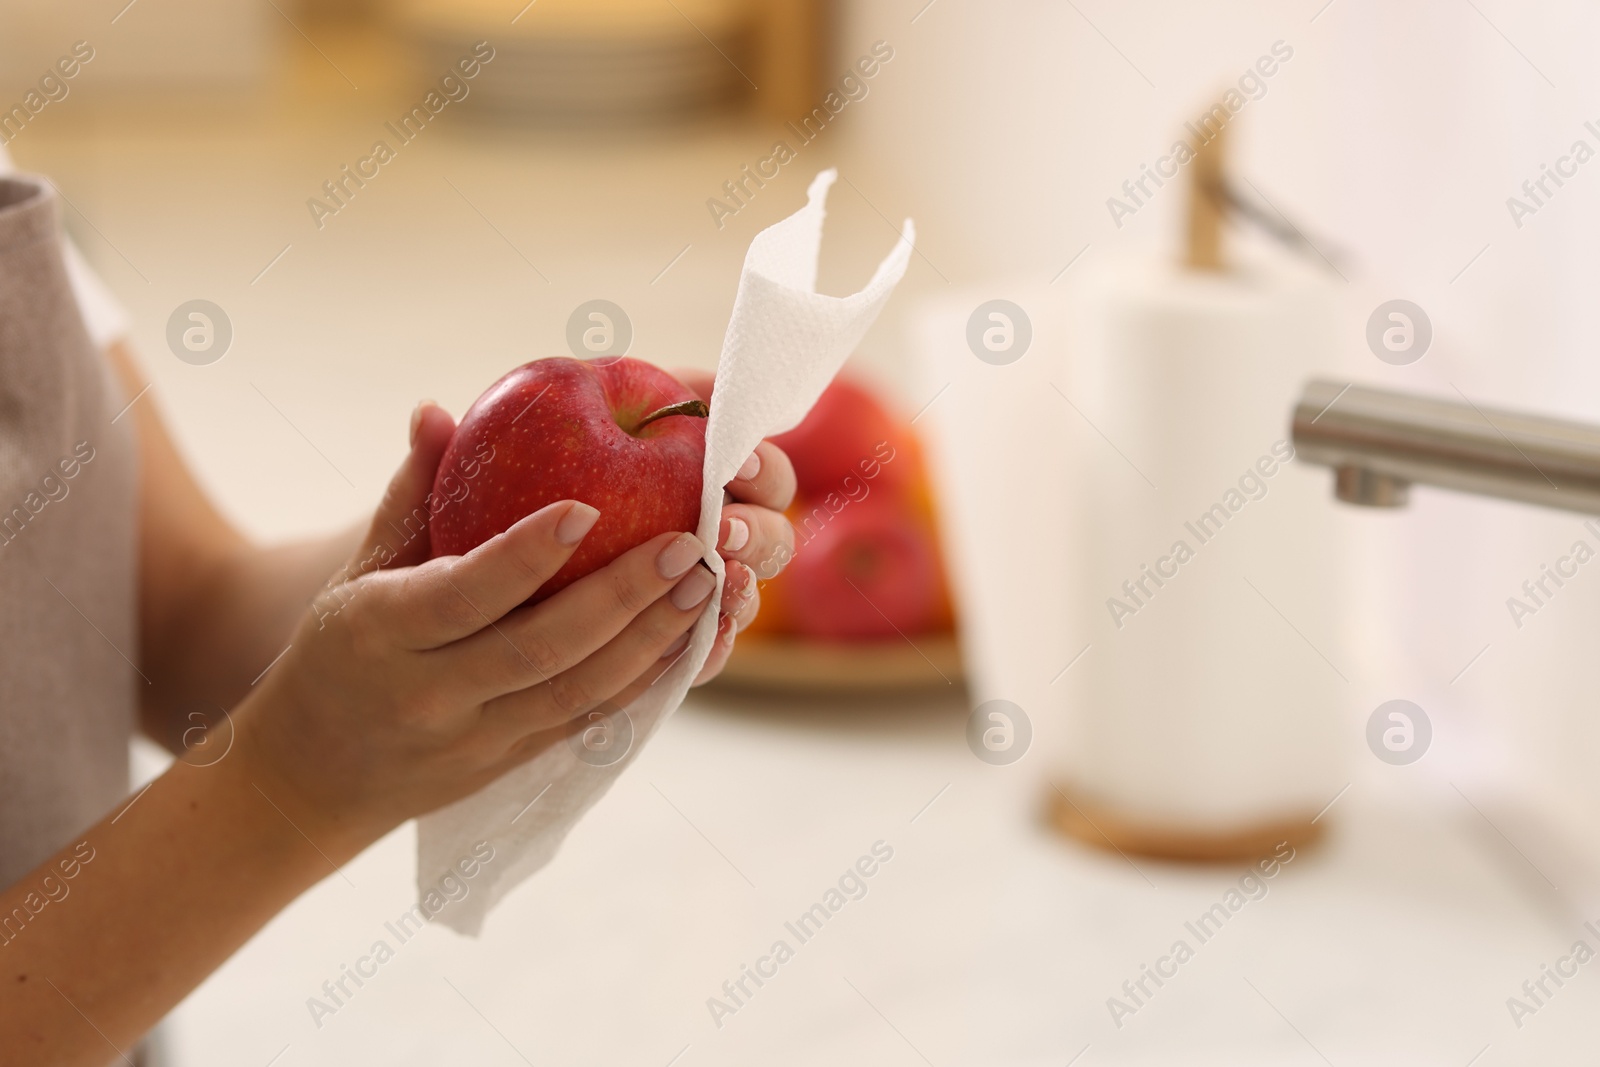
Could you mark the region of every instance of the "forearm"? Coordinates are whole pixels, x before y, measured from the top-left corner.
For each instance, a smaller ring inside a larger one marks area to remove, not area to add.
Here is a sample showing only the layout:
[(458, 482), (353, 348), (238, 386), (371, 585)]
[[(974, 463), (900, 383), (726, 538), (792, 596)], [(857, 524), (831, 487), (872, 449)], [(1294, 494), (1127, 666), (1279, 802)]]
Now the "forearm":
[(267, 548), (253, 548), (234, 556), (211, 614), (215, 632), (210, 639), (219, 656), (230, 650), (235, 661), (226, 680), (239, 688), (229, 698), (217, 701), (223, 706), (230, 706), (242, 697), (250, 682), (282, 652), (299, 620), (312, 600), (355, 551), (362, 531), (353, 527), (333, 535)]
[(189, 471), (162, 420), (154, 396), (139, 400), (151, 383), (133, 353), (117, 342), (107, 354), (131, 402), (130, 415), (138, 429), (141, 476), (139, 546), (141, 669), (150, 684), (140, 688), (145, 731), (169, 748), (176, 748), (193, 712), (211, 713), (234, 705), (249, 689), (252, 681), (282, 652), (296, 619), (331, 573), (344, 562), (357, 538), (356, 532), (263, 550), (246, 539), (216, 510)]
[(0, 896), (0, 958), (6, 994), (0, 998), (0, 1063), (102, 1064), (115, 1060), (280, 909), (359, 849), (359, 843), (342, 843), (252, 765), (248, 752), (236, 750), (212, 767), (177, 763), (120, 813), (112, 813)]
[(318, 592), (352, 552), (359, 536), (354, 529), (325, 538), (265, 548), (242, 542), (209, 563), (195, 568), (161, 601), (167, 606), (162, 616), (145, 618), (151, 632), (145, 646), (150, 685), (145, 703), (147, 732), (171, 748), (186, 726), (184, 709), (232, 707), (245, 697), (255, 679), (284, 651), (296, 623)]

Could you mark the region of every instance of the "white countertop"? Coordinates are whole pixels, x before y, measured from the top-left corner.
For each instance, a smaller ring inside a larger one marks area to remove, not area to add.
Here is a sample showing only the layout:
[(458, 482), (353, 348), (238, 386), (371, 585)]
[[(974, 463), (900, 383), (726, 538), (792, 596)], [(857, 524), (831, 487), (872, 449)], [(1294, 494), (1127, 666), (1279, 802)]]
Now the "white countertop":
[[(1505, 1000), (1584, 935), (1578, 923), (1547, 909), (1534, 872), (1496, 849), (1478, 815), (1422, 788), (1380, 793), (1360, 782), (1329, 812), (1331, 834), (1297, 857), (1203, 944), (1186, 927), (1234, 885), (1244, 868), (1194, 869), (1101, 852), (1061, 839), (1039, 822), (1042, 764), (1035, 753), (1006, 769), (975, 760), (962, 741), (964, 706), (952, 700), (912, 701), (900, 706), (769, 704), (715, 694), (699, 698), (672, 720), (572, 837), (554, 864), (503, 902), (477, 941), (431, 926), (402, 945), (384, 927), (412, 904), (413, 835), (408, 828), (391, 836), (292, 906), (181, 1006), (168, 1034), (183, 1063), (283, 1065), (371, 1063), (817, 1064), (1068, 1064), (1121, 1063), (1470, 1063), (1530, 1062), (1584, 1046), (1600, 989), (1583, 970), (1517, 1030)], [(880, 839), (895, 851), (853, 899), (803, 945), (784, 929)], [(1196, 953), (1118, 1029), (1106, 1001), (1182, 937)], [(706, 1002), (782, 937), (795, 954), (719, 1028)], [(398, 949), (334, 1014), (315, 1024), (306, 1001), (382, 938)]]

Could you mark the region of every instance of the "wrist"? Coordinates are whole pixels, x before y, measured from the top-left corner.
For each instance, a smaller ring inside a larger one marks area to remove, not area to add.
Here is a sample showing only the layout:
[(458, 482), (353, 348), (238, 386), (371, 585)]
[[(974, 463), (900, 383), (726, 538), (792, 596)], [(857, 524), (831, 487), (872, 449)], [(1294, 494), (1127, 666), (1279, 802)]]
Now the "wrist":
[[(228, 754), (213, 764), (188, 763), (181, 755), (152, 789), (148, 801), (127, 807), (134, 819), (163, 818), (183, 836), (209, 841), (226, 834), (226, 866), (239, 877), (270, 881), (287, 900), (333, 872), (319, 851), (330, 848), (320, 827), (309, 825), (303, 812), (290, 817), (275, 783), (268, 783), (238, 736)], [(261, 789), (264, 784), (273, 795), (278, 810)], [(334, 858), (335, 865), (349, 857)], [(308, 834), (317, 847), (308, 844)]]
[(300, 782), (286, 767), (293, 754), (284, 752), (258, 727), (261, 710), (248, 701), (235, 712), (235, 749), (230, 770), (236, 789), (252, 803), (267, 812), (326, 868), (330, 864), (341, 867), (392, 828), (341, 810), (339, 805)]

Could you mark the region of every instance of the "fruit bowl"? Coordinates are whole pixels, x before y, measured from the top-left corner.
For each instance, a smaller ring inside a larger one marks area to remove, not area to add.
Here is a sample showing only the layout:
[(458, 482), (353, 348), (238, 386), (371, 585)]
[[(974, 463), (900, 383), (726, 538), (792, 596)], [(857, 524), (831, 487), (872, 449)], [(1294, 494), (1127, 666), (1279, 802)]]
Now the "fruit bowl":
[(844, 375), (831, 383), (797, 427), (773, 439), (793, 462), (798, 492), (787, 514), (794, 533), (794, 552), (782, 572), (761, 582), (761, 613), (740, 637), (719, 680), (724, 687), (800, 694), (879, 693), (945, 689), (963, 683), (954, 615), (944, 575), (932, 491), (915, 431), (863, 383)]

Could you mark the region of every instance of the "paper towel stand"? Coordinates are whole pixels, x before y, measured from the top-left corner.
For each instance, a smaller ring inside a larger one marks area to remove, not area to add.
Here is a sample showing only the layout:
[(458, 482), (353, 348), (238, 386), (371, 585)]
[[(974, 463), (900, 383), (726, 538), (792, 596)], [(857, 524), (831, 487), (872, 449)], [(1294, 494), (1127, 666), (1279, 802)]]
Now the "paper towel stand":
[[(1054, 780), (1047, 795), (1047, 818), (1055, 828), (1073, 838), (1096, 847), (1166, 859), (1193, 862), (1251, 861), (1268, 854), (1284, 842), (1298, 848), (1314, 843), (1323, 833), (1319, 813), (1299, 811), (1226, 828), (1205, 828), (1175, 824), (1163, 824), (1130, 817), (1083, 794), (1066, 783)], [(1290, 245), (1311, 244), (1291, 223), (1258, 219), (1251, 204), (1243, 203), (1226, 176), (1226, 126), (1221, 126), (1206, 140), (1194, 144), (1195, 157), (1191, 160), (1185, 243), (1179, 262), (1186, 271), (1225, 275), (1230, 269), (1222, 232), (1232, 211), (1266, 228)]]

